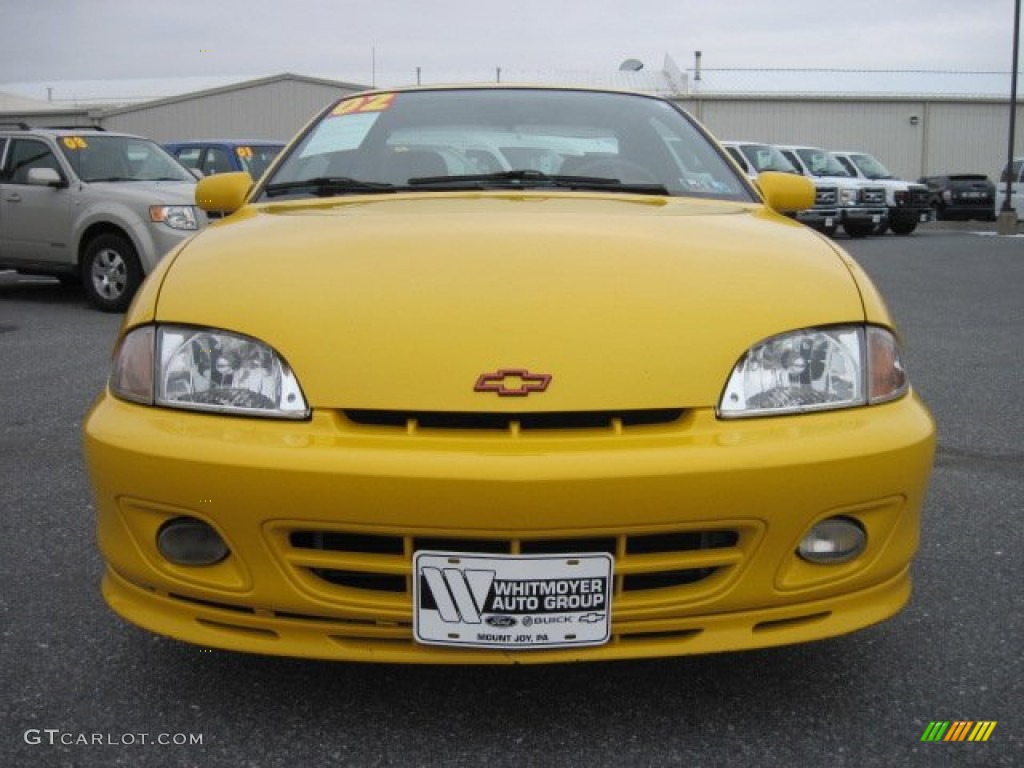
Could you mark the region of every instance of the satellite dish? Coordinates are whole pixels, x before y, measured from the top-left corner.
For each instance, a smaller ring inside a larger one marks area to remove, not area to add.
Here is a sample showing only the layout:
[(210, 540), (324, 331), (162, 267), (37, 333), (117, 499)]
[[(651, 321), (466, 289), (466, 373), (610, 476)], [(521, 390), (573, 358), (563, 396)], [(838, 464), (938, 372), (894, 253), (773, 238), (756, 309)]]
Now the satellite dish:
[(634, 72), (642, 70), (644, 66), (643, 62), (637, 59), (631, 58), (622, 62), (619, 67), (619, 71), (627, 71)]

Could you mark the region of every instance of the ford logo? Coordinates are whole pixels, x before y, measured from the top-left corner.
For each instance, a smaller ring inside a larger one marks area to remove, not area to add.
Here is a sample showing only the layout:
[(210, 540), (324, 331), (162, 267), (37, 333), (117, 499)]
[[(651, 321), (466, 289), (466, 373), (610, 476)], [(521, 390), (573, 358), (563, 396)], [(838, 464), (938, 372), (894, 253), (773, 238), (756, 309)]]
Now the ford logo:
[(514, 626), (518, 623), (515, 617), (504, 615), (490, 615), (485, 618), (486, 623), (491, 626), (505, 628)]

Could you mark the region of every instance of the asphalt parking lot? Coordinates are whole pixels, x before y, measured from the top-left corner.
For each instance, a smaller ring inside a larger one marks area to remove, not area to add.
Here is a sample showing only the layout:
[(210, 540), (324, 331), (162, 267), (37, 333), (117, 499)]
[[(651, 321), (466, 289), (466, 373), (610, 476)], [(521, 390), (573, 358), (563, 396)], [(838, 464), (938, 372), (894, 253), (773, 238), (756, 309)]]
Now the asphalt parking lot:
[[(3, 633), (0, 765), (7, 766), (683, 766), (1018, 766), (1024, 763), (1024, 536), (1020, 523), (1024, 491), (1024, 240), (928, 227), (913, 236), (841, 241), (879, 284), (903, 332), (911, 377), (939, 424), (939, 448), (926, 510), (911, 604), (893, 620), (848, 637), (774, 650), (650, 661), (520, 668), (449, 668), (334, 664), (212, 652), (156, 637), (123, 623), (107, 610), (99, 594), (100, 562), (93, 543), (92, 508), (80, 452), (80, 422), (103, 381), (119, 317), (93, 311), (75, 289), (0, 272), (0, 486), (4, 512), (0, 522), (0, 627)], [(933, 720), (998, 722), (986, 743), (922, 743), (922, 733)]]

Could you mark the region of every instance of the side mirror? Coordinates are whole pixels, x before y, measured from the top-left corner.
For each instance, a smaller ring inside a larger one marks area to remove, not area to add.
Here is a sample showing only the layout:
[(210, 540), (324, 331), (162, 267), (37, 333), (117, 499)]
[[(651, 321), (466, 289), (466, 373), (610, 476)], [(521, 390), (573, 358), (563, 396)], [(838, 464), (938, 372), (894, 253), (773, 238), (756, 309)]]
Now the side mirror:
[(760, 174), (755, 182), (767, 206), (780, 213), (789, 213), (809, 209), (813, 207), (816, 195), (815, 187), (809, 179), (800, 175), (767, 171)]
[(242, 207), (246, 197), (253, 184), (251, 176), (245, 172), (232, 172), (212, 175), (199, 180), (195, 190), (195, 197), (197, 205), (205, 211), (232, 213)]
[(45, 186), (57, 188), (62, 188), (68, 186), (57, 170), (50, 168), (33, 168), (28, 170), (27, 179), (28, 184), (32, 186)]

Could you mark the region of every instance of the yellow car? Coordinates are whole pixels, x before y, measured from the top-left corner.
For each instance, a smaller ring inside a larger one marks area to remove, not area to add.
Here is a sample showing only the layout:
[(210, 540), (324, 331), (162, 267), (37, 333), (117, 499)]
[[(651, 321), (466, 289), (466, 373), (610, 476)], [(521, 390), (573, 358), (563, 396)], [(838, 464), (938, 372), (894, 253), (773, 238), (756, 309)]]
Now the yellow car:
[(195, 194), (205, 210), (234, 212), (169, 254), (142, 287), (119, 332), (108, 385), (86, 419), (85, 452), (96, 501), (99, 546), (106, 563), (103, 594), (115, 613), (146, 629), (206, 647), (324, 659), (428, 663), (531, 663), (634, 658), (750, 649), (835, 636), (885, 620), (905, 605), (934, 444), (934, 422), (909, 386), (892, 320), (865, 273), (838, 246), (783, 214), (811, 207), (814, 189), (804, 178), (766, 173), (752, 186), (701, 127), (669, 101), (638, 94), (572, 89), (466, 86), (362, 93), (333, 103), (291, 143), (257, 185), (241, 172), (202, 179)]

